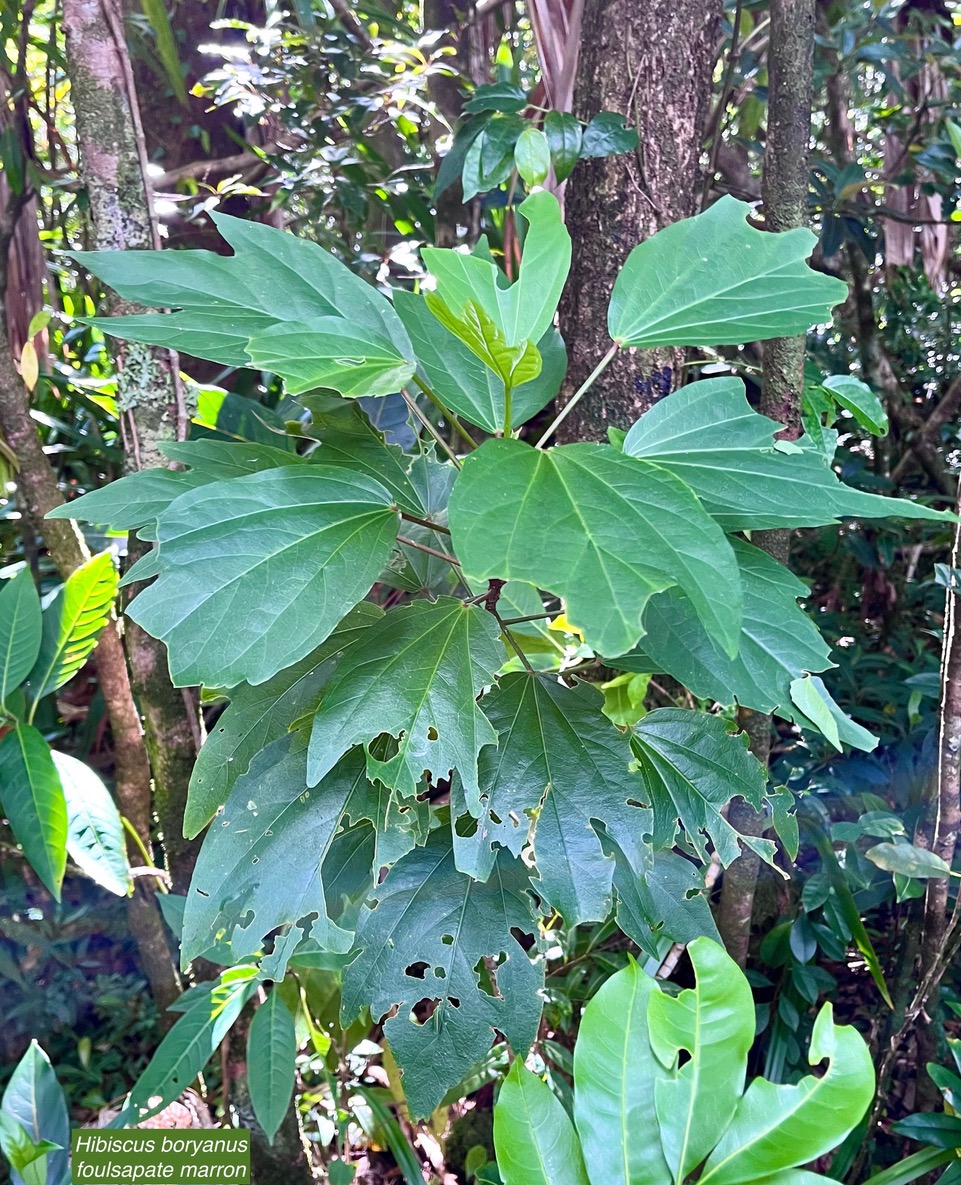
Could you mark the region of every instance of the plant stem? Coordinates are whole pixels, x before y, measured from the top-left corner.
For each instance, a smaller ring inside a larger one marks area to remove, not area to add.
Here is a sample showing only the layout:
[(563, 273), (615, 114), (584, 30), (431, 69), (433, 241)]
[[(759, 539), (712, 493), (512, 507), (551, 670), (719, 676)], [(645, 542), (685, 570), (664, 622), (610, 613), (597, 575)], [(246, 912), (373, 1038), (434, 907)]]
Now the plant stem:
[(164, 893), (168, 892), (165, 879), (166, 874), (164, 870), (158, 869), (149, 851), (145, 845), (136, 829), (127, 817), (121, 814), (121, 821), (123, 826), (139, 851), (147, 867), (154, 872), (162, 874), (158, 879), (158, 889)]
[(552, 618), (556, 614), (549, 612), (542, 612), (542, 613), (503, 619), (502, 624), (508, 626), (520, 624), (528, 622)]
[(604, 371), (613, 359), (620, 347), (619, 343), (615, 342), (610, 348), (581, 386), (568, 401), (536, 444), (537, 449), (543, 448), (554, 434), (560, 425), (573, 410), (597, 379)]
[(489, 609), (493, 615), (501, 628), (502, 634), (521, 662), (530, 674), (535, 675), (535, 671), (513, 634), (495, 609)]
[(396, 537), (398, 542), (445, 561), (456, 567), (460, 567), (460, 563), (454, 556), (416, 541), (406, 536), (398, 534)]
[(451, 533), (449, 528), (428, 519), (422, 518), (404, 511), (400, 511), (401, 518), (439, 533), (450, 535)]
[(452, 462), (458, 470), (462, 467), (461, 463), (450, 447), (422, 411), (415, 401), (406, 391), (401, 391), (402, 396), (410, 409), (421, 423)]
[(724, 126), (726, 109), (729, 100), (734, 70), (738, 59), (738, 52), (743, 0), (737, 0), (733, 20), (732, 33), (728, 49), (726, 65), (721, 85), (709, 164), (704, 176), (704, 185), (701, 197), (701, 208), (705, 209), (717, 172), (717, 164)]
[(418, 388), (434, 405), (451, 424), (457, 433), (472, 450), (477, 444), (460, 422), (458, 417), (447, 408), (432, 389), (420, 379), (416, 372), (412, 377), (413, 381)]
[(511, 438), (512, 434), (512, 385), (505, 382), (504, 417), (504, 421), (503, 434), (505, 438)]

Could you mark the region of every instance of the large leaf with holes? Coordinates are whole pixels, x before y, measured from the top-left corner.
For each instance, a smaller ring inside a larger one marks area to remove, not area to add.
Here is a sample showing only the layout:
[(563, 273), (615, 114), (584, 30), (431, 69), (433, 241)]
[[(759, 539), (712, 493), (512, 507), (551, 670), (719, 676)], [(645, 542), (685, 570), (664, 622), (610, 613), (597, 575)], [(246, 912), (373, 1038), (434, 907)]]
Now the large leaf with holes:
[[(466, 786), (469, 804), (476, 811), (478, 802), (477, 757), (483, 747), (496, 742), (495, 732), (475, 701), (482, 689), (492, 683), (503, 658), (495, 620), (483, 610), (451, 598), (440, 598), (436, 602), (416, 601), (387, 613), (352, 650), (350, 664), (338, 669), (330, 679), (316, 715), (311, 736), (308, 769), (308, 784), (315, 785), (354, 744), (367, 743), (367, 773), (408, 796), (416, 792), (425, 771), (442, 780), (455, 768)], [(386, 732), (398, 739), (396, 753), (382, 757), (369, 750), (369, 741)]]
[(190, 883), (184, 914), (182, 957), (185, 965), (220, 940), (229, 941), (235, 958), (242, 959), (260, 950), (267, 935), (280, 926), (300, 923), (324, 949), (344, 952), (350, 947), (350, 936), (333, 923), (327, 915), (321, 872), (322, 862), (347, 813), (347, 805), (358, 784), (366, 781), (363, 755), (359, 750), (346, 758), (318, 785), (308, 789), (306, 747), (300, 734), (293, 733), (271, 742), (252, 762), (247, 772), (237, 780), (223, 809), (206, 836)]
[(117, 589), (117, 574), (111, 553), (105, 552), (92, 558), (71, 574), (43, 612), (42, 637), (39, 653), (28, 678), (30, 696), (35, 700), (60, 688), (80, 670), (95, 647), (98, 637), (109, 621)]
[(13, 578), (4, 582), (0, 591), (0, 705), (4, 705), (7, 699), (26, 677), (34, 666), (41, 645), (42, 623), (41, 605), (29, 567), (26, 567)]
[[(317, 244), (253, 221), (213, 214), (218, 230), (235, 251), (230, 257), (202, 251), (122, 252), (77, 253), (75, 257), (125, 298), (145, 306), (176, 311), (97, 319), (93, 323), (114, 336), (173, 348), (229, 366), (249, 366), (272, 349), (278, 373), (290, 375), (298, 389), (306, 389), (305, 354), (317, 375), (316, 384), (355, 394), (383, 394), (392, 389), (399, 374), (409, 378), (414, 365), (409, 339), (388, 300)], [(305, 325), (301, 352), (292, 352), (282, 327)], [(250, 341), (274, 334), (273, 347), (258, 345), (251, 358)]]
[(528, 894), (529, 883), (524, 865), (503, 852), (486, 884), (466, 876), (455, 869), (449, 834), (443, 828), (433, 832), (426, 846), (415, 850), (394, 865), (361, 914), (356, 933), (357, 956), (343, 973), (343, 1021), (348, 1021), (365, 1005), (377, 1021), (396, 1008), (384, 1025), (385, 1036), (403, 1071), (403, 1083), (412, 1116), (428, 1116), (443, 1096), (488, 1050), (496, 1032), (502, 1033), (516, 1050), (525, 1051), (536, 1035), (541, 1012), (542, 964), (530, 958), (518, 938), (537, 931)]
[(494, 263), (477, 254), (469, 255), (449, 249), (423, 248), (423, 262), (436, 281), (436, 292), (447, 307), (457, 314), (472, 304), (490, 319), (508, 346), (539, 342), (550, 326), (570, 268), (571, 240), (562, 218), (559, 204), (555, 196), (543, 190), (527, 198), (517, 210), (529, 224), (517, 280), (509, 287), (502, 283), (503, 274)]
[(610, 661), (614, 666), (628, 670), (665, 671), (697, 695), (724, 704), (738, 703), (764, 713), (775, 711), (792, 719), (791, 682), (807, 672), (821, 671), (832, 665), (828, 648), (813, 622), (796, 602), (808, 593), (807, 587), (783, 565), (743, 540), (732, 539), (744, 595), (744, 613), (738, 653), (732, 658), (710, 637), (689, 600), (676, 588), (653, 597), (644, 615), (645, 635), (635, 652)]
[(776, 1085), (760, 1078), (752, 1082), (741, 1099), (732, 1120), (704, 1168), (700, 1180), (707, 1185), (743, 1185), (813, 1161), (835, 1147), (861, 1120), (874, 1095), (875, 1075), (871, 1055), (861, 1035), (851, 1026), (835, 1026), (831, 1004), (825, 1003), (819, 1013), (811, 1037), (809, 1063), (815, 1067), (825, 1058), (829, 1065), (819, 1077), (809, 1075), (794, 1085)]
[(565, 598), (568, 619), (582, 631), (589, 646), (604, 654), (625, 653), (643, 635), (642, 612), (654, 594), (677, 584), (695, 604), (700, 620), (726, 651), (735, 654), (740, 634), (742, 597), (738, 569), (729, 542), (686, 485), (659, 465), (626, 456), (605, 445), (577, 444), (540, 451), (514, 440), (493, 440), (468, 457), (451, 496), (449, 515), (455, 548), (469, 577), (524, 580)]
[(754, 1039), (755, 1019), (751, 987), (736, 964), (719, 944), (699, 938), (688, 949), (696, 973), (696, 986), (673, 997), (661, 992), (651, 997), (648, 1013), (649, 1038), (656, 1058), (670, 1072), (655, 1083), (655, 1102), (664, 1153), (675, 1181), (682, 1181), (701, 1162), (727, 1130), (744, 1087), (748, 1054)]
[(516, 1058), (501, 1086), (494, 1111), (494, 1142), (502, 1185), (590, 1185), (581, 1146), (571, 1120), (562, 1104), (547, 1084), (525, 1067), (521, 1058)]
[(762, 767), (746, 747), (747, 735), (731, 735), (723, 718), (681, 709), (660, 709), (648, 714), (634, 729), (632, 744), (642, 785), (637, 796), (654, 811), (654, 847), (668, 849), (674, 846), (681, 823), (687, 841), (703, 862), (708, 860), (705, 838), (709, 837), (724, 867), (740, 854), (739, 839), (770, 863), (777, 849), (774, 842), (738, 833), (719, 812), (737, 794), (760, 810), (767, 781)]
[(660, 1142), (655, 1113), (655, 1086), (668, 1072), (655, 1058), (648, 1036), (648, 1011), (652, 998), (660, 994), (657, 982), (631, 960), (628, 966), (606, 980), (584, 1009), (574, 1053), (575, 1094), (574, 1111), (578, 1134), (593, 1181), (607, 1185), (668, 1185), (670, 1174)]
[(67, 841), (67, 810), (59, 776), (48, 744), (40, 732), (30, 725), (18, 723), (0, 739), (0, 801), (5, 815), (30, 865), (58, 901), (66, 863)]
[(347, 611), (364, 597), (383, 568), (395, 536), (398, 518), (384, 487), (363, 475), (334, 467), (292, 466), (210, 484), (178, 498), (159, 518), (160, 576), (129, 605), (128, 612), (146, 631), (167, 643), (170, 671), (176, 685), (261, 683), (307, 654), (326, 639)]
[(125, 896), (132, 883), (126, 852), (126, 841), (122, 821), (111, 795), (97, 773), (82, 762), (68, 754), (53, 752), (52, 757), (58, 773), (67, 808), (67, 850), (74, 863), (95, 882), (118, 896)]
[(323, 689), (336, 665), (372, 624), (382, 616), (381, 610), (367, 602), (362, 602), (347, 614), (328, 639), (307, 656), (263, 683), (253, 686), (243, 683), (232, 692), (230, 703), (211, 728), (191, 773), (184, 819), (184, 833), (190, 839), (203, 829), (224, 802), (237, 779), (247, 771), (253, 758), (271, 742), (285, 735), (292, 724), (311, 713), (316, 707)]
[[(398, 291), (394, 297), (394, 305), (411, 338), (417, 358), (419, 375), (446, 408), (491, 434), (503, 429), (505, 414), (505, 388), (503, 380), (433, 315), (423, 295)], [(514, 388), (512, 395), (512, 427), (516, 429), (532, 417), (556, 396), (566, 372), (567, 356), (563, 341), (555, 329), (551, 326), (536, 344), (542, 361), (540, 375)]]
[(834, 522), (845, 516), (944, 519), (950, 515), (904, 499), (893, 499), (859, 491), (841, 483), (821, 449), (810, 447), (806, 437), (799, 445), (773, 440), (779, 425), (750, 408), (741, 379), (726, 377), (694, 382), (655, 404), (629, 431), (623, 443), (624, 453), (660, 463), (688, 484), (725, 531), (816, 526)]
[(805, 333), (812, 325), (829, 320), (830, 310), (848, 295), (845, 283), (812, 270), (806, 263), (816, 244), (816, 236), (806, 228), (777, 233), (757, 230), (746, 223), (752, 207), (726, 195), (700, 215), (671, 224), (632, 250), (614, 285), (608, 315), (610, 336), (624, 346), (648, 347), (658, 345), (711, 346), (743, 343)]
[(584, 683), (568, 688), (554, 679), (520, 673), (506, 676), (497, 690), (484, 698), (484, 710), (498, 732), (499, 745), (482, 753), (480, 769), (481, 809), (476, 830), (468, 839), (458, 836), (456, 823), (454, 843), (458, 867), (474, 876), (487, 878), (494, 864), (494, 843), (518, 854), (527, 840), (533, 814), (537, 818), (534, 843), (538, 890), (569, 924), (606, 919), (612, 906), (613, 861), (605, 857), (595, 823), (599, 823), (631, 852), (640, 847), (651, 826), (650, 813), (629, 804), (639, 792), (638, 778), (630, 769), (630, 742), (602, 713), (602, 695)]

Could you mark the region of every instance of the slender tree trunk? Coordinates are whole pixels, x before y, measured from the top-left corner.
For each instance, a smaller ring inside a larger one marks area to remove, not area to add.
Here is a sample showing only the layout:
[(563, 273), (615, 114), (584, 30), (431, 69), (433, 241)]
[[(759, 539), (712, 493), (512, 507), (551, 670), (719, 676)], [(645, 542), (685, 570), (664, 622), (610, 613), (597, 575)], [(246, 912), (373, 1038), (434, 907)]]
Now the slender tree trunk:
[[(574, 114), (588, 120), (602, 110), (623, 113), (640, 135), (636, 152), (580, 163), (567, 185), (565, 203), (574, 242), (571, 279), (561, 305), (560, 324), (571, 361), (561, 401), (568, 399), (587, 377), (610, 344), (605, 331), (607, 308), (614, 281), (631, 248), (661, 228), (697, 212), (702, 179), (700, 161), (716, 56), (721, 0), (586, 0), (575, 89)], [(603, 440), (609, 426), (626, 427), (678, 383), (683, 350), (621, 351), (584, 400), (562, 425), (559, 440)]]
[[(770, 0), (771, 30), (768, 67), (769, 79), (767, 136), (762, 191), (765, 227), (773, 231), (784, 231), (808, 224), (809, 153), (815, 20), (815, 0)], [(805, 349), (805, 335), (764, 342), (760, 412), (785, 426), (779, 436), (795, 440), (801, 433), (800, 421)], [(727, 870), (722, 885), (717, 925), (728, 951), (743, 966), (746, 961), (759, 863), (755, 854), (746, 852)], [(742, 713), (742, 723), (750, 736), (752, 751), (766, 767), (770, 751), (771, 717), (758, 712)], [(790, 530), (756, 531), (752, 541), (784, 564), (789, 558)], [(743, 801), (736, 801), (731, 807), (731, 823), (747, 833), (760, 834), (766, 825), (764, 818)]]
[[(98, 250), (139, 250), (159, 248), (132, 72), (123, 33), (123, 18), (120, 0), (64, 0), (63, 18), (83, 176), (89, 198), (95, 245)], [(130, 622), (127, 627), (127, 644), (133, 679), (143, 715), (154, 780), (155, 804), (162, 831), (167, 863), (175, 891), (185, 892), (195, 857), (195, 845), (182, 838), (182, 824), (188, 784), (200, 737), (199, 715), (193, 697), (170, 685), (163, 646)], [(186, 414), (178, 376), (178, 359), (172, 352), (139, 344), (126, 344), (115, 353), (127, 469), (134, 470), (167, 463), (158, 447), (166, 440), (182, 439), (186, 432)], [(112, 303), (113, 313), (135, 312), (133, 307), (119, 300)], [(132, 559), (138, 546), (132, 543)]]

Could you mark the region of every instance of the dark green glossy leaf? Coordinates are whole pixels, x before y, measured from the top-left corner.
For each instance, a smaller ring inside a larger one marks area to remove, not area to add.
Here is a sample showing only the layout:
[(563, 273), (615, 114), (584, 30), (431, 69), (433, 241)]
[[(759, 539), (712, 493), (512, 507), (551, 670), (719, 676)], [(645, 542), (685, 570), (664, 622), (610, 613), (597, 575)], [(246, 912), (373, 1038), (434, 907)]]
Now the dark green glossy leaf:
[(472, 96), (464, 105), (464, 111), (471, 113), (492, 111), (509, 112), (521, 111), (527, 102), (527, 93), (521, 88), (511, 83), (499, 82), (476, 87)]
[(638, 135), (636, 130), (627, 126), (624, 115), (612, 112), (600, 112), (587, 125), (583, 131), (580, 153), (581, 158), (601, 158), (630, 151), (637, 147)]
[(40, 732), (32, 726), (18, 723), (0, 739), (0, 802), (16, 838), (23, 848), (24, 855), (42, 881), (58, 901), (66, 863), (67, 845), (67, 810), (59, 776), (48, 744)]
[(551, 160), (556, 180), (560, 183), (569, 176), (581, 155), (583, 129), (581, 124), (572, 114), (549, 110), (544, 119), (544, 131), (549, 145)]

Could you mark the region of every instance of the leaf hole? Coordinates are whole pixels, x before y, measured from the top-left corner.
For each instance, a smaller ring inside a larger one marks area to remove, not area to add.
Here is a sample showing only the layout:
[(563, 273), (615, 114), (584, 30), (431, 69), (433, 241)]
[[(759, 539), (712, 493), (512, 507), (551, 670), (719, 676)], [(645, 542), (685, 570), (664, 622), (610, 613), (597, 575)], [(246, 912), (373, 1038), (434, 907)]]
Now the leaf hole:
[(475, 835), (478, 829), (478, 820), (469, 814), (467, 814), (458, 818), (455, 823), (455, 834), (461, 838), (469, 838)]
[(429, 726), (427, 735), (429, 741), (436, 741), (439, 735), (437, 729), (433, 725)]
[(408, 977), (423, 980), (429, 965), (426, 961), (419, 961), (408, 965), (404, 972)]
[(454, 939), (452, 935), (446, 934), (442, 936), (441, 941), (444, 945), (449, 946), (453, 945)]
[(436, 978), (442, 979), (446, 979), (446, 970), (441, 966), (434, 966), (433, 971)]
[(494, 811), (492, 809), (489, 813), (490, 820), (496, 825), (500, 825), (502, 822), (502, 818)]

